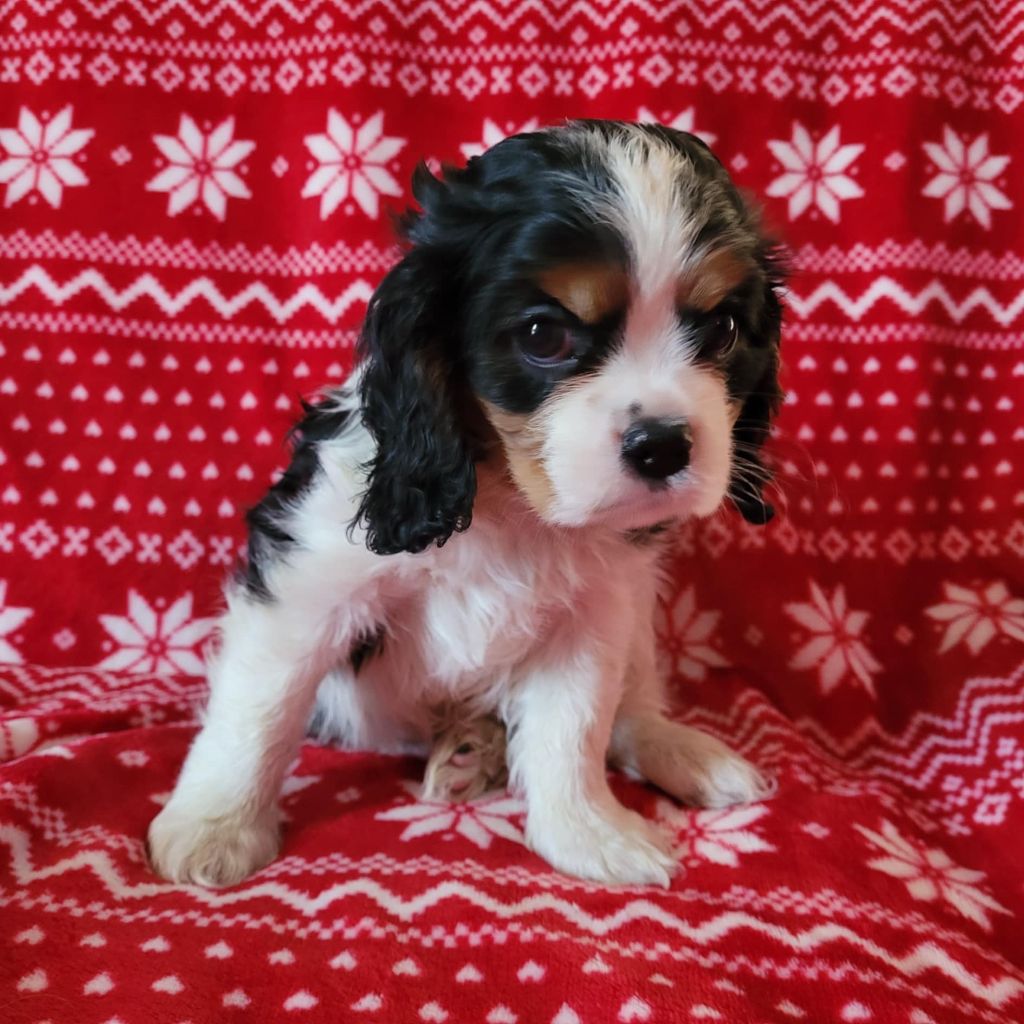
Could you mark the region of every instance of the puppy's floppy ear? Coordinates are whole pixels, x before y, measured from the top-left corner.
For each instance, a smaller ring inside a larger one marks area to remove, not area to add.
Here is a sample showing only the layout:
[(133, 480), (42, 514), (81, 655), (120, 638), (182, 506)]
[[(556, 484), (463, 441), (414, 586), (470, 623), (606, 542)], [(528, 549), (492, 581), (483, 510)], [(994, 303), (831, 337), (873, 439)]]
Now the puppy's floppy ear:
[(764, 498), (764, 489), (771, 480), (771, 474), (762, 461), (760, 451), (768, 436), (771, 423), (781, 406), (784, 395), (779, 385), (779, 348), (782, 314), (782, 308), (776, 289), (781, 287), (784, 275), (779, 258), (769, 250), (762, 257), (765, 274), (764, 293), (756, 329), (756, 341), (764, 365), (759, 377), (744, 401), (733, 429), (734, 447), (734, 470), (728, 493), (744, 519), (756, 525), (765, 525), (775, 516), (775, 510)]
[(367, 482), (354, 523), (365, 526), (367, 546), (376, 553), (420, 552), (431, 544), (443, 544), (453, 533), (469, 527), (477, 482), (470, 446), (459, 421), (457, 375), (457, 339), (453, 313), (457, 299), (452, 293), (452, 276), (443, 260), (433, 259), (426, 248), (413, 248), (387, 275), (371, 299), (360, 342), (363, 372), (359, 387), (363, 421), (376, 442), (376, 452), (367, 467)]

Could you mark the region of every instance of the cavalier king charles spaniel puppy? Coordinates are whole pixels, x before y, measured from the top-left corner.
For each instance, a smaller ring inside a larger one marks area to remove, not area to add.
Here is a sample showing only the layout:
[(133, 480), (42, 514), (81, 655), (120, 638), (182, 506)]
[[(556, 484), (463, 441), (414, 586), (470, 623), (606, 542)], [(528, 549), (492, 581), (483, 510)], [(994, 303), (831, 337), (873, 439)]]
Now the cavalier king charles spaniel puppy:
[(608, 762), (690, 804), (713, 807), (763, 798), (771, 788), (757, 769), (713, 737), (670, 720), (656, 665), (654, 624), (663, 529), (688, 517), (709, 517), (728, 499), (752, 523), (770, 519), (759, 452), (779, 403), (780, 276), (771, 242), (711, 151), (694, 136), (654, 124), (578, 121), (505, 140), (461, 169), (416, 169), (412, 186), (419, 208), (401, 219), (406, 248), (371, 299), (361, 337), (359, 364), (348, 382), (305, 409), (288, 470), (250, 513), (247, 567), (229, 587), (218, 649), (209, 662), (209, 707), (172, 795), (148, 831), (152, 864), (168, 880), (211, 886), (235, 884), (271, 861), (280, 849), (278, 800), (283, 778), (306, 733), (350, 747), (396, 753), (436, 749), (426, 779), (431, 790), (462, 798), (506, 777), (526, 803), (526, 841), (560, 871), (604, 883), (668, 885), (675, 866), (667, 836), (615, 799), (607, 779)]

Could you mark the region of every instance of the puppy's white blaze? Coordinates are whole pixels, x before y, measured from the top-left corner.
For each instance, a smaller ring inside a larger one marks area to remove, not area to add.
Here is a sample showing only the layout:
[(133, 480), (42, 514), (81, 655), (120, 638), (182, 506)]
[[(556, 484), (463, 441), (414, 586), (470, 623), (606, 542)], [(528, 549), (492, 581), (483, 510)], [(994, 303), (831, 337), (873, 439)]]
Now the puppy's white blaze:
[(610, 143), (607, 153), (607, 165), (617, 186), (616, 200), (609, 210), (615, 226), (626, 240), (632, 257), (635, 288), (640, 295), (650, 295), (666, 289), (671, 293), (677, 277), (693, 247), (700, 226), (692, 206), (683, 203), (679, 183), (693, 173), (686, 157), (664, 146), (652, 144), (637, 128), (632, 139)]

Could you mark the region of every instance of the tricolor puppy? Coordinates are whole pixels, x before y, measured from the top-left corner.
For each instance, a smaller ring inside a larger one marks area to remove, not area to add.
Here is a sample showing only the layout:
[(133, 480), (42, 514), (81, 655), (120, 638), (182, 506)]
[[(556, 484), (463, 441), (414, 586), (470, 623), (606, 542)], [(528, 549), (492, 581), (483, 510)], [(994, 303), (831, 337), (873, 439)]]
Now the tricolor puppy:
[(659, 529), (668, 523), (714, 513), (728, 497), (749, 521), (769, 519), (758, 452), (778, 403), (779, 281), (770, 245), (715, 156), (695, 137), (655, 125), (582, 121), (509, 139), (439, 179), (420, 166), (412, 184), (420, 208), (403, 219), (407, 250), (371, 299), (362, 335), (360, 364), (349, 382), (306, 410), (289, 470), (250, 515), (248, 570), (228, 590), (219, 650), (210, 662), (210, 707), (172, 795), (148, 833), (153, 865), (167, 879), (216, 886), (236, 883), (272, 860), (280, 847), (277, 802), (283, 776), (307, 730), (352, 747), (397, 752), (429, 746), (438, 707), (505, 724), (510, 784), (525, 798), (527, 842), (563, 872), (603, 882), (667, 884), (674, 867), (666, 836), (615, 799), (606, 780), (607, 760), (687, 802), (716, 807), (764, 797), (767, 784), (755, 768), (714, 738), (665, 718), (652, 621), (658, 583)]

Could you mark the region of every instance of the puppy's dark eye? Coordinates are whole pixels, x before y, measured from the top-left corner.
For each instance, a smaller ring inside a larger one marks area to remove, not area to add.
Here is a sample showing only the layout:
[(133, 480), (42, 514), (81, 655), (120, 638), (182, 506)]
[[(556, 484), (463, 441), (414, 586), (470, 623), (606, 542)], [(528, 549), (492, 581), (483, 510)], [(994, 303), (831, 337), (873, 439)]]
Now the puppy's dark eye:
[(513, 332), (514, 339), (527, 362), (539, 367), (547, 368), (565, 365), (575, 360), (578, 339), (576, 333), (570, 325), (555, 320), (537, 318), (527, 322)]
[(724, 358), (732, 352), (738, 342), (739, 330), (735, 318), (728, 314), (722, 313), (716, 315), (709, 323), (706, 335), (710, 352), (718, 358)]

